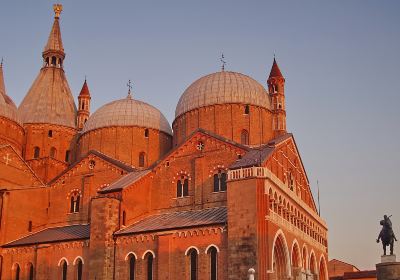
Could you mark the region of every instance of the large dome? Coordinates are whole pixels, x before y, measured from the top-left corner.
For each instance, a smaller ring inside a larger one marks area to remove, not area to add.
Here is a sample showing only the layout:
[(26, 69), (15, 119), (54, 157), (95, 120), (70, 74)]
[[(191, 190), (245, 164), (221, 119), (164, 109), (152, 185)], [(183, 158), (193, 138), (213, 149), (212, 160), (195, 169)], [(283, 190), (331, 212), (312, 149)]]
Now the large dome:
[(148, 128), (151, 128), (162, 131), (172, 136), (172, 131), (168, 122), (162, 113), (154, 107), (146, 103), (128, 97), (124, 99), (113, 101), (101, 107), (90, 116), (83, 128), (83, 133), (103, 127), (118, 126), (136, 126)]
[(192, 110), (198, 108), (211, 105), (218, 104), (236, 103), (254, 105), (270, 109), (270, 104), (268, 94), (264, 87), (255, 80), (250, 77), (240, 73), (225, 71), (219, 72), (207, 75), (199, 79), (189, 86), (185, 91), (178, 102), (175, 113), (175, 117), (177, 117), (184, 113)]

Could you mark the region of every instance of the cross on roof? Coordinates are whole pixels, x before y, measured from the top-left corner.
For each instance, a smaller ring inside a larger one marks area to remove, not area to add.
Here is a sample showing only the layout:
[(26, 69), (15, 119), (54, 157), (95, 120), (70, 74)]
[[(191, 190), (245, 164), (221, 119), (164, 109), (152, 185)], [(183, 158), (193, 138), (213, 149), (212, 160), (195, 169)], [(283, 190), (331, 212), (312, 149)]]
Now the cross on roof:
[(223, 72), (225, 69), (226, 61), (224, 59), (224, 54), (222, 53), (220, 60), (222, 64), (222, 67), (221, 68)]
[(3, 157), (4, 161), (5, 159), (5, 164), (8, 165), (11, 160), (11, 158), (10, 158), (8, 153), (4, 156)]
[(130, 79), (127, 84), (128, 90), (128, 98), (129, 98), (133, 97), (131, 95), (132, 84)]

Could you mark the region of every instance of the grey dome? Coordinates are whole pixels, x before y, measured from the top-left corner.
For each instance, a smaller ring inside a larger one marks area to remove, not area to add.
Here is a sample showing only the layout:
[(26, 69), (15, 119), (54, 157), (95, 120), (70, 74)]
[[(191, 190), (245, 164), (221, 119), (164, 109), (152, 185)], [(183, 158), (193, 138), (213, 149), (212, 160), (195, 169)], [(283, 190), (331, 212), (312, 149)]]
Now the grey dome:
[(184, 113), (201, 107), (218, 104), (222, 104), (237, 103), (254, 105), (270, 109), (270, 103), (268, 94), (264, 87), (255, 80), (248, 76), (237, 72), (222, 71), (207, 75), (199, 79), (189, 86), (182, 95), (177, 105), (175, 113), (175, 117), (177, 117)]
[(129, 98), (125, 98), (111, 102), (101, 107), (90, 116), (83, 128), (83, 133), (103, 127), (118, 126), (136, 126), (140, 127), (151, 128), (162, 131), (172, 136), (172, 130), (167, 120), (161, 112), (156, 108), (144, 102)]

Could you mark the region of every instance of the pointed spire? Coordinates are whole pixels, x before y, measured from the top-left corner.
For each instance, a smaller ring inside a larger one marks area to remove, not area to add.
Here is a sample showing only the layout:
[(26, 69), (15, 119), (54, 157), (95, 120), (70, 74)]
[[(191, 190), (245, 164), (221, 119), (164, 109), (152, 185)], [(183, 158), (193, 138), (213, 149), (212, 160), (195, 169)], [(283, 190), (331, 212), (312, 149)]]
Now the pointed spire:
[(132, 99), (131, 91), (132, 87), (131, 80), (129, 80), (127, 84), (128, 90), (127, 100), (128, 99)]
[(283, 76), (276, 61), (275, 56), (274, 54), (274, 58), (272, 67), (270, 73), (269, 78), (274, 77), (283, 77)]
[(2, 96), (6, 96), (5, 83), (4, 84), (3, 68), (3, 58), (1, 59), (0, 70), (0, 95)]
[(85, 80), (81, 90), (79, 96), (89, 96), (90, 98), (90, 93), (87, 83), (86, 77), (85, 76)]
[(62, 41), (60, 28), (59, 19), (62, 9), (62, 5), (60, 4), (54, 4), (53, 8), (55, 13), (55, 16), (53, 25), (46, 45), (44, 49), (43, 53), (52, 52), (59, 52), (63, 54), (64, 54), (64, 50)]

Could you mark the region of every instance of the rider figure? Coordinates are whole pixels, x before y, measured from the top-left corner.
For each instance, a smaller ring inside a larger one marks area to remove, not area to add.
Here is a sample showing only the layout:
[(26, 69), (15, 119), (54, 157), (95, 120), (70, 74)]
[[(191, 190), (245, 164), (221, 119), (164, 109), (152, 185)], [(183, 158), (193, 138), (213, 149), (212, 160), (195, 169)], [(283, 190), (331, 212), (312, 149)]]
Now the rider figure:
[(382, 242), (384, 253), (385, 256), (386, 254), (386, 246), (390, 246), (390, 250), (391, 256), (393, 253), (393, 240), (397, 242), (397, 239), (392, 228), (392, 223), (390, 219), (391, 218), (386, 215), (384, 215), (384, 219), (380, 221), (380, 225), (382, 225), (382, 229), (379, 234), (377, 241), (376, 239), (377, 244), (382, 238)]
[(390, 219), (387, 215), (384, 215), (384, 219), (382, 224), (383, 228), (382, 227), (381, 233), (385, 227), (394, 239), (396, 241), (397, 241), (397, 237), (396, 239), (394, 232), (392, 228), (392, 223)]

